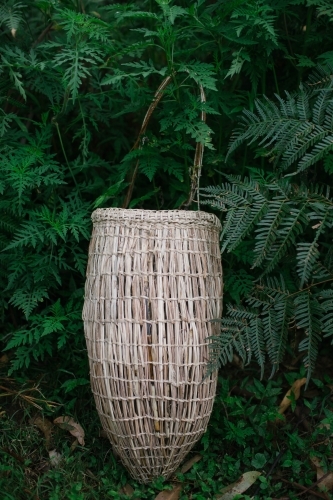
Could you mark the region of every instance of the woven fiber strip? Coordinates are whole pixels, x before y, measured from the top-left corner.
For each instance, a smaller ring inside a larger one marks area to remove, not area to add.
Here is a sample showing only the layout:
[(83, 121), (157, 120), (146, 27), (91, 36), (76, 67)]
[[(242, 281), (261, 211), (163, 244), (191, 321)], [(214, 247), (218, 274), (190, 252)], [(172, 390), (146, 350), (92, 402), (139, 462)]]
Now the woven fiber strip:
[(216, 372), (205, 378), (208, 353), (208, 337), (218, 333), (218, 324), (209, 320), (220, 318), (222, 313), (222, 272), (219, 242), (220, 222), (214, 215), (203, 212), (179, 211), (152, 211), (110, 208), (97, 210), (92, 214), (93, 230), (89, 251), (83, 317), (90, 367), (91, 385), (100, 419), (114, 450), (134, 478), (140, 482), (146, 483), (161, 475), (167, 478), (175, 471), (186, 455), (206, 430), (214, 400), (217, 376)]

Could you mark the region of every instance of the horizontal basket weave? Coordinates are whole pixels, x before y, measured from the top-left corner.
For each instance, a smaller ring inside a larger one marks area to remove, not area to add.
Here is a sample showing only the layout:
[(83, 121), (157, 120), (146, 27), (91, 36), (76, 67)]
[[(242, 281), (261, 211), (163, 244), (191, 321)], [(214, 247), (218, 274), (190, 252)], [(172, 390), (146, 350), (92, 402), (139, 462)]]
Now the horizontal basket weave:
[(208, 355), (207, 337), (216, 333), (217, 324), (208, 320), (222, 317), (222, 273), (219, 243), (220, 223), (216, 216), (205, 212), (179, 211), (158, 211), (109, 208), (96, 210), (92, 215), (93, 231), (89, 252), (83, 318), (90, 365), (91, 385), (100, 419), (114, 449), (134, 478), (145, 483), (161, 475), (168, 477), (174, 472), (189, 451), (205, 431), (212, 409), (215, 394), (217, 373), (205, 378)]

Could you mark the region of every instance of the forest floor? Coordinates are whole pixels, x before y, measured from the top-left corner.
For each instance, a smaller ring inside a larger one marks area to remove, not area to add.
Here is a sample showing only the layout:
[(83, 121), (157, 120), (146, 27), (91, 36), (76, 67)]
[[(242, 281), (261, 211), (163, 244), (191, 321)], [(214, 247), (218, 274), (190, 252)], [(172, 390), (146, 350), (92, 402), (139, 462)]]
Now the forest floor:
[(237, 358), (221, 371), (214, 409), (207, 432), (188, 456), (185, 463), (168, 481), (161, 478), (148, 485), (140, 485), (133, 480), (113, 453), (100, 424), (88, 384), (64, 396), (63, 402), (58, 396), (53, 399), (52, 373), (41, 376), (42, 369), (31, 379), (6, 376), (8, 369), (6, 356), (0, 357), (0, 488), (2, 500), (102, 500), (106, 499), (193, 500), (272, 499), (276, 500), (317, 499), (332, 499), (333, 481), (333, 356), (321, 355), (318, 371), (307, 386), (301, 364), (298, 358), (283, 366), (273, 380), (259, 380), (256, 367), (243, 367)]

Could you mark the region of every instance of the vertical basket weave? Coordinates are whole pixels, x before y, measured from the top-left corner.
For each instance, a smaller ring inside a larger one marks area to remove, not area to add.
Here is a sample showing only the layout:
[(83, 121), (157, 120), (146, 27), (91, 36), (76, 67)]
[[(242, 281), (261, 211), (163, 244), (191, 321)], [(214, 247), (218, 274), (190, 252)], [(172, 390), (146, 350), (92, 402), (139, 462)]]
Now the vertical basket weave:
[(91, 385), (100, 419), (114, 449), (134, 478), (145, 483), (161, 475), (168, 477), (174, 472), (189, 451), (205, 431), (212, 409), (215, 393), (217, 374), (204, 378), (208, 355), (207, 337), (216, 333), (217, 324), (209, 321), (222, 315), (222, 273), (219, 243), (220, 222), (214, 215), (203, 212), (134, 210), (111, 208), (96, 210), (92, 216), (94, 226), (89, 252), (83, 318), (90, 365)]

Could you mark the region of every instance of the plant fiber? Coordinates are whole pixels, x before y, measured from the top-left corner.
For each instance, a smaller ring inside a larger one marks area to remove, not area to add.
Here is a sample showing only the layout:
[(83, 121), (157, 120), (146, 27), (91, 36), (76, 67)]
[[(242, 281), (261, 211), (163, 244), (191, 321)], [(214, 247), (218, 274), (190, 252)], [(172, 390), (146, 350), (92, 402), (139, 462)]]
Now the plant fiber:
[(205, 378), (208, 355), (208, 336), (217, 334), (218, 324), (210, 321), (222, 316), (222, 272), (219, 242), (220, 223), (215, 215), (197, 211), (159, 211), (110, 208), (97, 210), (92, 214), (93, 230), (89, 251), (83, 317), (90, 367), (91, 385), (100, 419), (114, 450), (133, 477), (140, 482), (146, 483), (161, 475), (167, 478), (172, 474), (205, 431), (212, 411), (217, 379), (217, 371)]

